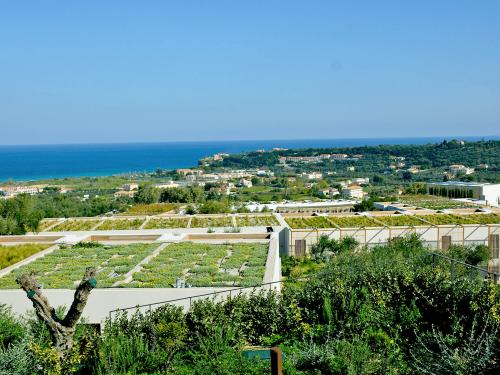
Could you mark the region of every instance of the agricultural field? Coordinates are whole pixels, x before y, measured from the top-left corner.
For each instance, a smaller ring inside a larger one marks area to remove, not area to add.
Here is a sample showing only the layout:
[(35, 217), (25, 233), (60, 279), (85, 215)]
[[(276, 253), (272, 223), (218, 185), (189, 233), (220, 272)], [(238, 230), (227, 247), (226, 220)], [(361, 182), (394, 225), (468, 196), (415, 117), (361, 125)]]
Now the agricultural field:
[(52, 245), (46, 244), (22, 244), (18, 245), (14, 245), (4, 246), (0, 245), (0, 269), (3, 269), (41, 251), (46, 249)]
[(43, 232), (45, 231), (53, 225), (59, 221), (56, 219), (45, 219), (41, 221), (38, 227), (38, 232)]
[(423, 226), (427, 225), (427, 224), (415, 217), (408, 215), (398, 214), (400, 215), (386, 216), (377, 216), (374, 220), (388, 226)]
[(93, 229), (101, 220), (88, 219), (90, 220), (75, 219), (71, 219), (65, 221), (58, 225), (50, 229), (51, 232), (74, 231), (87, 231)]
[(191, 228), (204, 228), (225, 227), (233, 227), (232, 218), (228, 216), (205, 217), (196, 216), (192, 218), (191, 224)]
[(479, 206), (469, 203), (456, 201), (443, 197), (434, 196), (430, 195), (403, 195), (397, 198), (399, 202), (405, 204), (412, 206), (416, 206), (425, 208), (429, 209), (440, 210), (445, 209), (468, 208), (475, 208)]
[(58, 249), (16, 270), (0, 279), (0, 289), (17, 289), (19, 285), (14, 281), (18, 275), (27, 272), (35, 271), (39, 276), (39, 281), (45, 289), (65, 288), (74, 289), (81, 279), (86, 268), (91, 266), (98, 267), (97, 284), (98, 288), (110, 287), (118, 281), (138, 263), (152, 252), (159, 245), (149, 244), (138, 244), (119, 246), (96, 246), (90, 243), (87, 248), (83, 245)]
[(133, 206), (125, 212), (120, 215), (138, 216), (143, 215), (156, 215), (169, 212), (174, 210), (176, 206), (170, 203), (155, 203), (151, 204), (137, 204)]
[(236, 222), (238, 227), (257, 226), (268, 226), (279, 225), (279, 223), (275, 217), (271, 215), (246, 215), (242, 216), (236, 216)]
[(189, 222), (189, 218), (153, 218), (148, 221), (144, 227), (144, 229), (158, 229), (179, 228), (187, 228)]
[(98, 230), (135, 230), (140, 228), (143, 223), (144, 223), (145, 219), (110, 219), (105, 221), (95, 229)]
[(161, 287), (165, 288), (172, 287), (177, 278), (183, 278), (188, 283), (196, 287), (249, 286), (260, 284), (263, 279), (268, 250), (268, 244), (252, 243), (230, 244), (225, 245), (219, 244), (205, 244), (185, 242), (172, 244), (163, 249), (158, 256), (154, 257), (149, 263), (143, 265), (142, 271), (133, 274), (133, 281), (126, 287)]

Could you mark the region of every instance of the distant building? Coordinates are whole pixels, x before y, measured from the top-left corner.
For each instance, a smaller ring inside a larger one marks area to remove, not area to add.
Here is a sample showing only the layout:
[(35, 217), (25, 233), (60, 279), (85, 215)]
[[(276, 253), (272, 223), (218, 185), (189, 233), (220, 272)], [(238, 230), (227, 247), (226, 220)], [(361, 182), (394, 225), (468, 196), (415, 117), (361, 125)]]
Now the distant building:
[(360, 186), (356, 185), (352, 185), (342, 189), (341, 193), (343, 197), (350, 199), (361, 199), (363, 198), (365, 194), (363, 190)]
[(320, 172), (315, 172), (305, 173), (306, 172), (302, 173), (302, 176), (310, 180), (314, 180), (321, 179), (322, 177), (322, 173)]
[(451, 198), (467, 198), (484, 201), (488, 204), (495, 205), (499, 205), (500, 201), (500, 184), (480, 183), (456, 181), (449, 181), (445, 182), (427, 183), (427, 190), (428, 194), (448, 197)]
[(321, 190), (322, 194), (327, 197), (330, 198), (332, 198), (340, 193), (338, 189), (329, 187), (331, 188), (329, 188)]
[(217, 186), (212, 187), (210, 188), (210, 192), (214, 192), (221, 195), (230, 195), (231, 185), (226, 183), (224, 183)]
[(37, 194), (43, 192), (43, 188), (42, 188), (35, 186), (7, 186), (3, 187), (0, 187), (0, 189), (6, 197), (13, 197), (20, 194), (36, 195)]
[(253, 185), (251, 181), (252, 180), (242, 179), (239, 181), (239, 185), (247, 188), (251, 188)]
[(177, 183), (173, 181), (169, 181), (165, 183), (162, 183), (154, 184), (153, 187), (161, 189), (172, 188), (178, 188), (180, 185)]
[(346, 168), (348, 169), (346, 170), (351, 171), (355, 171), (355, 167), (354, 166), (350, 166)]
[(189, 174), (192, 174), (193, 172), (193, 170), (191, 169), (177, 169), (176, 172), (177, 174), (185, 176)]
[(116, 197), (125, 197), (123, 196), (130, 197), (134, 197), (137, 192), (136, 190), (131, 191), (121, 190), (114, 193), (115, 198)]
[(139, 186), (137, 183), (127, 183), (121, 186), (124, 191), (129, 191), (138, 190)]
[(469, 168), (463, 165), (457, 164), (453, 165), (450, 165), (449, 168), (450, 173), (451, 173), (455, 175), (459, 174), (463, 174), (468, 175), (474, 173), (474, 168)]
[(329, 155), (331, 159), (338, 160), (346, 159), (349, 156), (346, 154), (331, 154)]
[(365, 178), (353, 178), (351, 183), (358, 184), (362, 185), (360, 184), (368, 185), (370, 180), (368, 177), (363, 177)]
[(260, 177), (273, 177), (275, 173), (269, 170), (258, 170), (257, 172), (256, 170), (256, 175)]
[(407, 171), (413, 174), (419, 173), (420, 171), (420, 167), (418, 166), (413, 165), (412, 167), (411, 165), (411, 167), (407, 169)]

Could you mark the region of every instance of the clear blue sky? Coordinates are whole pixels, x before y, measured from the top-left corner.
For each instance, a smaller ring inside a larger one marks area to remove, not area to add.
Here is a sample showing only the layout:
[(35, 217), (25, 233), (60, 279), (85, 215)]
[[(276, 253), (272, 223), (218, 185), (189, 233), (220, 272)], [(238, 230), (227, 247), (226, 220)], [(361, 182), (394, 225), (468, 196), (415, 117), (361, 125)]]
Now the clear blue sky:
[(121, 1), (3, 1), (0, 5), (0, 144), (255, 139), (269, 139), (410, 136), (498, 135), (500, 127), (500, 0), (338, 1), (233, 1)]

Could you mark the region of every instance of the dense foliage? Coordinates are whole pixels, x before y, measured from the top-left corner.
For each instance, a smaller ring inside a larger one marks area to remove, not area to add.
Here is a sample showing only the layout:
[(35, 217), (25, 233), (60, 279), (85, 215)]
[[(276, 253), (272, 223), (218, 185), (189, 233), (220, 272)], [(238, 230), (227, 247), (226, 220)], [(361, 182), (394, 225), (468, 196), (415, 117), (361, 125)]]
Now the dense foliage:
[[(325, 148), (314, 148), (298, 150), (294, 149), (288, 150), (278, 150), (270, 152), (254, 152), (232, 155), (212, 165), (214, 169), (221, 166), (239, 169), (244, 168), (269, 167), (278, 164), (279, 156), (312, 156), (330, 153), (334, 154), (363, 155), (359, 160), (340, 160), (324, 161), (318, 165), (315, 165), (315, 169), (324, 170), (333, 170), (344, 173), (350, 165), (355, 164), (357, 173), (379, 173), (385, 171), (390, 161), (395, 157), (404, 157), (406, 166), (417, 165), (423, 170), (432, 169), (443, 170), (453, 164), (462, 164), (473, 167), (486, 163), (490, 168), (478, 172), (473, 176), (465, 176), (469, 178), (474, 178), (493, 182), (500, 180), (500, 141), (495, 140), (472, 142), (445, 141), (441, 143), (421, 145), (389, 145)], [(421, 177), (410, 174), (402, 177), (403, 181)], [(439, 176), (439, 171), (433, 177)], [(305, 166), (295, 166), (301, 168)]]
[(12, 199), (0, 200), (0, 235), (24, 234), (28, 231), (36, 231), (40, 222), (43, 217), (43, 212), (37, 208), (35, 198), (28, 195), (20, 195)]
[[(165, 306), (144, 314), (138, 313), (133, 316), (119, 315), (108, 321), (102, 334), (78, 332), (76, 350), (61, 364), (53, 359), (51, 347), (39, 325), (32, 320), (21, 322), (4, 309), (0, 313), (0, 373), (19, 374), (43, 373), (148, 374), (269, 374), (269, 362), (245, 359), (241, 352), (245, 345), (280, 345), (285, 352), (284, 373), (289, 374), (495, 374), (500, 370), (500, 340), (497, 334), (500, 321), (500, 287), (485, 280), (482, 273), (474, 274), (457, 264), (452, 273), (448, 261), (433, 258), (415, 237), (408, 237), (371, 250), (353, 250), (348, 246), (327, 261), (308, 281), (287, 283), (282, 293), (263, 292), (237, 297), (221, 302), (198, 300), (188, 312), (173, 306)], [(452, 254), (466, 259), (473, 252), (456, 248)], [(295, 266), (303, 261), (295, 260)]]

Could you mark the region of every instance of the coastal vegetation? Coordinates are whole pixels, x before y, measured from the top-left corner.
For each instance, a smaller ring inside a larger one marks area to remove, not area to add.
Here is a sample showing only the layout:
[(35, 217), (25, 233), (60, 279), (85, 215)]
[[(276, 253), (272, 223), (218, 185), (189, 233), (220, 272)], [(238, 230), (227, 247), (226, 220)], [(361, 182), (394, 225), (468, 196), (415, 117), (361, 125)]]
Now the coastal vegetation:
[[(365, 174), (382, 173), (387, 170), (388, 163), (395, 158), (403, 158), (406, 166), (416, 165), (425, 172), (416, 176), (399, 173), (396, 178), (389, 175), (384, 177), (384, 185), (391, 184), (392, 181), (406, 182), (432, 180), (442, 180), (442, 174), (451, 164), (462, 164), (472, 166), (476, 166), (482, 163), (491, 167), (476, 172), (473, 176), (460, 176), (467, 180), (471, 179), (489, 182), (500, 182), (500, 141), (494, 140), (472, 142), (446, 141), (440, 143), (420, 145), (387, 145), (352, 147), (320, 148), (277, 150), (266, 152), (253, 152), (231, 155), (220, 161), (211, 162), (210, 167), (214, 169), (224, 167), (237, 169), (267, 167), (279, 165), (279, 157), (296, 156), (315, 156), (323, 154), (363, 155), (359, 158), (352, 158), (329, 160), (324, 160), (313, 165), (315, 170), (324, 171), (336, 171), (339, 175), (347, 177), (360, 173)], [(295, 172), (312, 168), (306, 164), (293, 164)], [(355, 165), (355, 173), (348, 170), (351, 165)]]
[[(356, 249), (347, 244), (327, 243), (325, 250), (335, 250), (330, 257), (284, 260), (284, 274), (300, 269), (307, 270), (307, 280), (288, 278), (281, 292), (256, 292), (221, 301), (205, 300), (194, 301), (191, 309), (184, 311), (179, 307), (166, 305), (145, 313), (112, 315), (100, 333), (88, 326), (78, 325), (73, 348), (60, 360), (45, 328), (33, 317), (17, 318), (3, 306), (0, 311), (0, 373), (19, 374), (124, 374), (269, 374), (271, 365), (265, 360), (250, 359), (243, 354), (249, 345), (278, 346), (284, 351), (283, 374), (412, 374), (416, 373), (477, 374), (495, 374), (500, 370), (498, 331), (500, 320), (500, 287), (485, 279), (483, 272), (474, 272), (458, 263), (452, 268), (448, 260), (433, 256), (413, 235), (370, 250)], [(454, 247), (449, 254), (460, 260), (475, 260), (467, 256), (475, 249)], [(223, 258), (225, 250), (218, 249), (219, 255)], [(484, 255), (474, 261), (484, 261)]]

